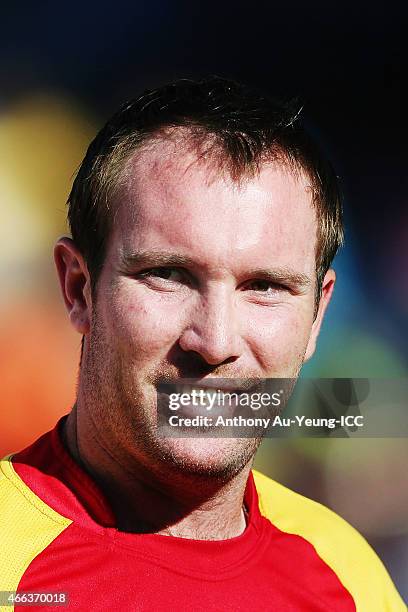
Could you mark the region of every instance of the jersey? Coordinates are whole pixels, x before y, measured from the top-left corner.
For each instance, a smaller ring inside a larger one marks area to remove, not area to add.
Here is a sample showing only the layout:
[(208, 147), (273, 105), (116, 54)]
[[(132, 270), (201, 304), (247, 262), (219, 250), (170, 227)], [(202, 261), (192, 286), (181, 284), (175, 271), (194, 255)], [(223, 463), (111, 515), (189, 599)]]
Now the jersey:
[[(63, 445), (60, 431), (63, 417), (55, 427), (26, 449), (3, 460), (0, 465), (0, 591), (16, 591), (20, 596), (67, 597), (64, 607), (54, 600), (45, 607), (36, 602), (28, 609), (102, 611), (108, 610), (139, 611), (175, 610), (190, 611), (239, 611), (388, 612), (399, 612), (406, 609), (382, 563), (362, 537), (347, 523), (327, 508), (296, 493), (255, 471), (249, 475), (245, 493), (245, 504), (249, 514), (246, 529), (240, 536), (220, 541), (202, 541), (150, 533), (138, 534), (120, 531), (115, 526), (115, 518), (104, 496), (90, 477), (73, 459)], [(24, 609), (17, 601), (13, 609)], [(1, 608), (9, 612), (14, 606)]]

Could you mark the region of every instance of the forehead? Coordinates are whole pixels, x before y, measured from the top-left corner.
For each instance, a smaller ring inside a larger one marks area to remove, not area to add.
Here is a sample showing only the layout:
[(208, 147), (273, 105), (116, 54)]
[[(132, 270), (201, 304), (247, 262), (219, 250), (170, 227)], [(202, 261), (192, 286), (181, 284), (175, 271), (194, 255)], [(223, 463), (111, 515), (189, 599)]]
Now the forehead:
[(283, 164), (275, 162), (263, 164), (257, 174), (236, 181), (226, 172), (220, 171), (211, 160), (174, 140), (164, 140), (153, 144), (135, 154), (128, 162), (124, 180), (117, 199), (118, 209), (112, 239), (112, 247), (117, 251), (134, 251), (140, 249), (172, 249), (180, 254), (193, 255), (204, 264), (221, 268), (250, 259), (253, 265), (297, 265), (300, 271), (314, 271), (317, 227), (316, 214), (312, 202), (312, 190), (307, 177)]

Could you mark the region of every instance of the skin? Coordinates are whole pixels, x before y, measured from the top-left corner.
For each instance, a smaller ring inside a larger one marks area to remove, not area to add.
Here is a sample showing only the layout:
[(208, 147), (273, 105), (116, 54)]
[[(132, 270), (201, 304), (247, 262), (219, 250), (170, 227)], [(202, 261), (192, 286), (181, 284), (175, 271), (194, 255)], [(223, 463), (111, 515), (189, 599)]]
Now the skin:
[(149, 532), (198, 539), (225, 539), (239, 535), (246, 529), (242, 503), (247, 477), (260, 439), (226, 438), (161, 438), (156, 434), (157, 385), (160, 380), (191, 377), (207, 381), (211, 378), (296, 378), (304, 361), (312, 357), (321, 323), (336, 281), (333, 269), (325, 275), (316, 317), (315, 313), (315, 254), (317, 223), (308, 179), (278, 163), (265, 163), (258, 174), (237, 182), (203, 158), (169, 138), (138, 152), (128, 163), (115, 203), (117, 213), (95, 299), (91, 295), (89, 272), (81, 254), (70, 238), (60, 238), (55, 248), (55, 258), (65, 304), (73, 327), (86, 338), (79, 376), (77, 400), (64, 429), (65, 442), (72, 455), (96, 481), (110, 503), (119, 529), (140, 533)]

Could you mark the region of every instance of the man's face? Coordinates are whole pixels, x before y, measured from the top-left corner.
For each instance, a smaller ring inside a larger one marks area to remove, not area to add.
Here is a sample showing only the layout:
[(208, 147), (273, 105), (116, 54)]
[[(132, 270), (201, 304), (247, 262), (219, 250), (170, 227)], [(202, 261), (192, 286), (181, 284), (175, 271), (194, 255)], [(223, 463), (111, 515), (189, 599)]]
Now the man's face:
[(316, 219), (308, 180), (277, 164), (265, 164), (258, 175), (244, 180), (239, 184), (173, 142), (165, 141), (137, 154), (129, 165), (127, 182), (118, 195), (118, 211), (103, 270), (100, 277), (81, 369), (82, 394), (95, 426), (100, 443), (118, 457), (132, 457), (147, 467), (204, 474), (236, 473), (251, 459), (260, 441), (251, 439), (162, 438), (156, 432), (157, 386), (161, 380), (227, 378), (296, 377), (305, 359), (312, 354), (320, 316), (314, 323)]

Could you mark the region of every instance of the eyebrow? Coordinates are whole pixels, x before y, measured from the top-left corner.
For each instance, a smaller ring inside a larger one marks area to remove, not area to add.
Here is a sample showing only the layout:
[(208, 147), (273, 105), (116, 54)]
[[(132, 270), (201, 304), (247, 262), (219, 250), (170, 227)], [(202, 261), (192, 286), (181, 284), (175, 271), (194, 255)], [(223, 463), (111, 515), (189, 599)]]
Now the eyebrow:
[(268, 280), (274, 283), (287, 285), (292, 288), (295, 288), (299, 291), (303, 291), (309, 288), (312, 284), (313, 280), (308, 275), (290, 270), (290, 268), (282, 267), (280, 268), (259, 268), (253, 269), (249, 272), (249, 276), (256, 278), (261, 278), (265, 280)]
[(178, 254), (168, 251), (145, 250), (128, 252), (121, 250), (120, 255), (120, 266), (127, 271), (132, 271), (134, 268), (145, 265), (150, 267), (171, 266), (193, 266), (198, 264), (190, 257)]
[[(154, 250), (144, 250), (127, 252), (121, 249), (120, 254), (120, 267), (123, 272), (128, 273), (133, 273), (136, 268), (145, 266), (150, 268), (157, 267), (169, 267), (174, 266), (197, 267), (197, 261), (188, 256), (175, 253), (171, 251), (162, 250), (158, 251)], [(252, 278), (261, 278), (277, 284), (283, 284), (297, 291), (306, 291), (312, 284), (314, 279), (303, 273), (296, 272), (286, 267), (279, 267), (277, 268), (255, 268), (246, 272), (245, 276)]]

